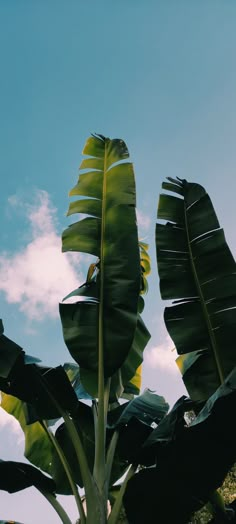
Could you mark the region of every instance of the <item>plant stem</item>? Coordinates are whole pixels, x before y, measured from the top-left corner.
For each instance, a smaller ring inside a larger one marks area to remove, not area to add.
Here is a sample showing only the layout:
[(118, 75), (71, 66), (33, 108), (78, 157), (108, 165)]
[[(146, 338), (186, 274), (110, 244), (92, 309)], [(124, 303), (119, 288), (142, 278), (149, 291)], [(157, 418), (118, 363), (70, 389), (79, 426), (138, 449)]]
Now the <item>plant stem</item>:
[(102, 195), (101, 235), (100, 248), (100, 279), (99, 302), (98, 331), (98, 410), (97, 433), (95, 444), (94, 476), (98, 487), (99, 492), (102, 496), (105, 482), (105, 450), (106, 426), (105, 390), (107, 386), (104, 375), (104, 286), (105, 278), (104, 271), (105, 267), (104, 262), (105, 227), (106, 205), (106, 168), (107, 161), (106, 142), (105, 144), (103, 182)]
[(119, 431), (117, 430), (115, 430), (112, 436), (108, 449), (106, 457), (106, 477), (107, 489), (108, 489), (110, 481), (111, 471), (113, 463), (114, 457), (115, 452), (119, 436)]
[(110, 515), (108, 519), (108, 524), (117, 524), (119, 517), (122, 505), (123, 496), (125, 492), (127, 484), (129, 480), (134, 474), (137, 468), (137, 465), (131, 465), (121, 486), (120, 490), (113, 507)]
[(48, 501), (52, 506), (57, 513), (59, 517), (63, 524), (72, 524), (72, 521), (71, 521), (63, 508), (57, 500), (55, 496), (49, 493), (39, 490), (42, 494)]
[(104, 394), (105, 385), (104, 382), (104, 365), (103, 361), (104, 357), (103, 352), (103, 316), (102, 312), (103, 310), (103, 300), (99, 305), (99, 352), (98, 375), (98, 415), (96, 429), (95, 451), (94, 472), (94, 476), (100, 491), (101, 491), (105, 480), (104, 476), (105, 472), (105, 417)]
[(67, 461), (63, 451), (57, 440), (51, 431), (47, 428), (46, 424), (42, 420), (41, 424), (43, 427), (48, 436), (56, 450), (61, 461), (63, 467), (67, 476), (69, 484), (70, 484), (72, 492), (75, 498), (76, 503), (79, 513), (81, 524), (85, 524), (86, 522), (85, 514), (80, 495), (79, 494), (77, 486), (73, 479), (73, 475), (71, 471), (71, 469)]
[(106, 436), (106, 427), (107, 417), (108, 403), (110, 388), (110, 379), (106, 380), (104, 385), (104, 380), (100, 379), (100, 387), (103, 382), (103, 386), (100, 389), (99, 393), (98, 412), (97, 427), (95, 445), (94, 477), (96, 481), (100, 495), (104, 497), (104, 489), (106, 481), (106, 467), (105, 458)]
[(86, 500), (89, 495), (94, 496), (95, 494), (95, 489), (93, 481), (92, 476), (89, 469), (86, 456), (76, 427), (74, 422), (65, 411), (63, 417), (67, 429), (74, 447), (75, 451), (81, 471), (81, 474), (85, 490)]
[(98, 409), (97, 400), (94, 399), (92, 402), (92, 409), (94, 424), (94, 430), (95, 440), (96, 442), (97, 428), (98, 411)]
[(90, 471), (88, 465), (87, 459), (77, 429), (73, 420), (68, 414), (67, 411), (62, 408), (53, 395), (48, 386), (44, 378), (39, 374), (42, 385), (52, 401), (60, 415), (64, 420), (67, 430), (72, 442), (80, 468), (82, 478), (85, 491), (86, 501), (87, 499), (88, 514), (92, 509), (93, 504), (99, 504), (98, 497), (95, 484)]

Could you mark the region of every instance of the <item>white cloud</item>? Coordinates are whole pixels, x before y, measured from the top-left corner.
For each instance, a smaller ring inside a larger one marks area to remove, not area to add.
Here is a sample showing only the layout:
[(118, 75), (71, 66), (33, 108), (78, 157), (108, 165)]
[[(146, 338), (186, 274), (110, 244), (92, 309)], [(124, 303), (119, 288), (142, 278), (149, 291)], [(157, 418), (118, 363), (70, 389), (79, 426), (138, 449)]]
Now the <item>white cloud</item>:
[(157, 368), (161, 371), (166, 371), (173, 374), (178, 374), (179, 372), (178, 368), (175, 361), (177, 357), (177, 353), (169, 336), (166, 336), (163, 344), (161, 344), (151, 347), (146, 353), (145, 361), (149, 366), (153, 368)]
[(137, 209), (136, 214), (137, 214), (137, 218), (138, 226), (141, 230), (146, 231), (149, 229), (151, 222), (151, 220), (149, 216), (145, 214), (141, 211)]
[(14, 417), (8, 414), (5, 410), (0, 407), (0, 429), (4, 429), (5, 427), (9, 431), (12, 436), (13, 433), (16, 438), (16, 442), (17, 444), (21, 443), (24, 437), (23, 432), (20, 426), (20, 425)]
[[(58, 302), (67, 294), (80, 285), (79, 276), (75, 268), (75, 258), (70, 254), (61, 254), (61, 239), (56, 230), (56, 212), (51, 203), (47, 192), (38, 189), (36, 196), (36, 203), (24, 207), (30, 228), (30, 238), (28, 242), (19, 252), (15, 253), (6, 252), (0, 255), (0, 289), (5, 295), (7, 302), (19, 305), (19, 309), (31, 320), (41, 320), (46, 317), (56, 317), (58, 313)], [(13, 195), (7, 200), (13, 208), (23, 207), (17, 196)], [(78, 268), (79, 255), (76, 254), (76, 264)]]

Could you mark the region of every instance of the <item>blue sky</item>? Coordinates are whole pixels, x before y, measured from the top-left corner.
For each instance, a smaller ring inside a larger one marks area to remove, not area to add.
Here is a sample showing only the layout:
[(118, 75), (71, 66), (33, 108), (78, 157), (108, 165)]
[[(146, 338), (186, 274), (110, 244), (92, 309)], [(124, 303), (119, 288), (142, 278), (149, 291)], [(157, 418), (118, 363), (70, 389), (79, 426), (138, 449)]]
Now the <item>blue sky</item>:
[[(234, 0), (171, 0), (130, 0), (87, 2), (80, 0), (0, 0), (0, 57), (1, 69), (0, 102), (1, 127), (0, 132), (0, 176), (1, 182), (0, 205), (1, 230), (0, 259), (0, 308), (7, 335), (48, 364), (56, 364), (68, 360), (68, 354), (62, 340), (57, 303), (82, 277), (84, 266), (79, 256), (60, 255), (60, 233), (69, 221), (65, 216), (68, 205), (68, 191), (76, 182), (84, 142), (92, 131), (112, 137), (122, 137), (127, 143), (135, 166), (140, 227), (141, 236), (150, 244), (153, 269), (146, 305), (145, 320), (153, 336), (146, 355), (143, 384), (163, 395), (172, 403), (184, 390), (174, 363), (171, 342), (167, 339), (162, 318), (164, 304), (160, 301), (154, 249), (154, 228), (158, 196), (165, 176), (177, 176), (201, 183), (209, 192), (233, 253), (236, 249), (234, 229), (235, 216), (236, 116), (236, 38), (235, 25), (236, 5)], [(15, 519), (28, 524), (57, 524), (58, 520), (39, 494), (30, 489), (16, 495), (0, 494), (1, 518)], [(23, 443), (16, 424), (0, 414), (0, 457), (20, 460), (23, 453)], [(75, 513), (68, 498), (66, 503), (74, 519)]]

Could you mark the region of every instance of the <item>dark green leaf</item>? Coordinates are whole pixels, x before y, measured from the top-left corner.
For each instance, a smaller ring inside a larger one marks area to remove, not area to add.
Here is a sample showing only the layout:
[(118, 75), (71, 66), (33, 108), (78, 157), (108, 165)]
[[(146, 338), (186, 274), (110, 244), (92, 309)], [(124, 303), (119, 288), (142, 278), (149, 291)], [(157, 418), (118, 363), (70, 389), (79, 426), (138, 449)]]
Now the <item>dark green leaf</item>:
[[(140, 524), (144, 522), (152, 522), (154, 514), (157, 522), (162, 522), (166, 524), (187, 524), (193, 513), (208, 501), (211, 495), (222, 483), (228, 471), (236, 460), (236, 448), (235, 444), (236, 436), (235, 411), (236, 393), (236, 373), (235, 369), (225, 382), (209, 400), (194, 422), (189, 427), (181, 426), (170, 441), (165, 440), (161, 453), (157, 454), (157, 467), (144, 469), (137, 474), (129, 481), (124, 499), (124, 504), (127, 514), (130, 523)], [(156, 430), (154, 430), (149, 439), (153, 436)]]
[(5, 384), (1, 384), (2, 391), (6, 393), (14, 396), (32, 405), (30, 412), (32, 419), (27, 421), (30, 423), (37, 420), (59, 418), (61, 415), (50, 395), (51, 394), (57, 403), (64, 409), (72, 411), (76, 408), (77, 402), (77, 398), (64, 370), (61, 366), (54, 368), (45, 368), (32, 364), (26, 365), (22, 364), (14, 368)]
[[(150, 337), (150, 334), (140, 316), (139, 314), (138, 317), (135, 335), (131, 349), (121, 368), (111, 377), (110, 396), (110, 402), (113, 402), (125, 393), (138, 394), (140, 389), (140, 383), (138, 388), (131, 382), (136, 372), (143, 360), (143, 352)], [(97, 370), (92, 371), (81, 367), (80, 370), (80, 377), (82, 384), (87, 392), (94, 398), (98, 398), (98, 375)], [(95, 331), (88, 334), (91, 338), (95, 335)]]
[(156, 428), (152, 432), (150, 436), (145, 443), (145, 447), (151, 446), (160, 442), (168, 442), (174, 440), (178, 434), (183, 428), (186, 423), (184, 417), (185, 412), (190, 411), (193, 407), (193, 402), (183, 395), (175, 404), (169, 413), (161, 420)]
[(148, 438), (152, 433), (153, 430), (151, 426), (146, 424), (135, 418), (129, 420), (128, 424), (123, 426), (119, 428), (119, 438), (117, 448), (117, 454), (121, 461), (126, 461), (126, 464), (130, 464), (135, 463), (143, 465), (148, 466), (152, 465), (156, 463), (156, 452), (152, 450), (152, 448), (145, 449), (142, 447)]
[(131, 401), (123, 405), (122, 408), (118, 408), (118, 411), (114, 410), (110, 413), (110, 419), (109, 417), (110, 425), (112, 423), (111, 427), (118, 427), (126, 424), (134, 417), (150, 426), (153, 422), (158, 423), (166, 414), (169, 408), (168, 404), (163, 397), (153, 393), (149, 390), (145, 390), (143, 394), (140, 395)]
[(127, 357), (133, 341), (136, 327), (141, 275), (140, 270), (140, 260), (135, 211), (135, 186), (133, 168), (131, 163), (122, 161), (129, 156), (126, 144), (121, 140), (117, 139), (111, 140), (100, 135), (89, 137), (83, 153), (92, 157), (82, 162), (81, 169), (94, 169), (80, 175), (78, 183), (72, 191), (70, 195), (79, 195), (80, 199), (77, 203), (73, 203), (68, 213), (80, 211), (90, 216), (70, 226), (63, 234), (63, 251), (81, 251), (97, 256), (100, 260), (97, 278), (97, 294), (98, 304), (85, 303), (76, 305), (64, 304), (60, 306), (60, 311), (65, 341), (71, 354), (84, 370), (94, 372), (98, 367), (98, 315), (99, 309), (103, 319), (103, 340), (105, 376), (112, 376), (121, 366)]
[(54, 493), (55, 489), (55, 485), (52, 479), (44, 475), (37, 469), (31, 465), (19, 462), (8, 461), (4, 461), (0, 459), (0, 490), (8, 491), (10, 493), (14, 493), (20, 491), (29, 487), (34, 486), (40, 490), (50, 493)]
[(157, 261), (160, 280), (160, 287), (162, 298), (174, 301), (171, 307), (166, 307), (164, 315), (166, 326), (179, 354), (178, 364), (182, 369), (184, 382), (193, 400), (205, 401), (220, 385), (236, 363), (236, 354), (235, 350), (236, 338), (236, 264), (227, 244), (210, 199), (202, 186), (182, 180), (169, 179), (168, 184), (164, 184), (164, 189), (181, 194), (182, 198), (161, 194), (158, 210), (158, 218), (168, 221), (165, 225), (157, 223), (156, 230)]
[(19, 358), (24, 359), (24, 353), (23, 349), (14, 342), (6, 337), (4, 334), (4, 330), (2, 321), (1, 319), (0, 330), (0, 378), (7, 379), (13, 367), (16, 363)]

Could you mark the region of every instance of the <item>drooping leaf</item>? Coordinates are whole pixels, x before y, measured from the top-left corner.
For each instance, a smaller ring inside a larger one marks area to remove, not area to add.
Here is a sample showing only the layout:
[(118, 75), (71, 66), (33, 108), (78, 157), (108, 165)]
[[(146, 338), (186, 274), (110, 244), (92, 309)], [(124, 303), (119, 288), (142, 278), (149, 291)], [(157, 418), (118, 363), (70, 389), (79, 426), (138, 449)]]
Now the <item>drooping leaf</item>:
[(25, 414), (25, 404), (20, 400), (10, 395), (2, 394), (1, 406), (5, 411), (11, 415), (13, 415), (20, 424), (25, 436), (25, 449), (24, 453), (26, 458), (33, 464), (47, 473), (51, 474), (52, 445), (45, 431), (39, 422), (28, 425), (27, 426)]
[(193, 402), (183, 395), (175, 404), (171, 410), (166, 416), (162, 418), (158, 425), (152, 432), (150, 436), (146, 441), (144, 446), (149, 447), (155, 444), (162, 442), (170, 442), (176, 438), (176, 437), (186, 424), (184, 417), (185, 412), (193, 408)]
[(86, 370), (96, 371), (98, 367), (98, 343), (92, 345), (91, 332), (95, 333), (96, 341), (98, 341), (98, 317), (102, 318), (103, 330), (104, 366), (105, 376), (111, 376), (120, 368), (127, 356), (132, 344), (136, 327), (139, 291), (140, 287), (140, 261), (135, 210), (135, 184), (132, 164), (124, 161), (129, 155), (126, 145), (122, 140), (115, 139), (111, 140), (100, 135), (96, 135), (89, 138), (82, 153), (92, 158), (85, 159), (80, 166), (81, 170), (90, 170), (80, 175), (78, 183), (71, 192), (70, 196), (79, 196), (79, 200), (70, 207), (69, 213), (79, 212), (88, 215), (71, 226), (62, 235), (63, 251), (80, 251), (93, 254), (99, 258), (99, 270), (97, 278), (99, 291), (98, 296), (99, 304), (88, 302), (78, 303), (76, 307), (69, 304), (61, 304), (60, 311), (65, 341), (70, 352), (80, 366)]
[(23, 349), (14, 342), (4, 335), (4, 329), (3, 324), (1, 319), (0, 322), (0, 379), (7, 379), (12, 369), (18, 360), (24, 358), (24, 353)]
[(27, 422), (33, 422), (37, 420), (59, 418), (61, 415), (53, 399), (63, 408), (72, 411), (76, 408), (77, 402), (77, 398), (64, 370), (61, 366), (54, 368), (45, 368), (40, 366), (28, 364), (26, 366), (22, 361), (21, 365), (15, 366), (5, 383), (1, 383), (1, 389), (6, 393), (14, 396), (31, 405), (30, 413), (33, 418)]
[(77, 407), (77, 397), (73, 389), (65, 371), (62, 366), (51, 368), (40, 366), (37, 363), (40, 359), (26, 355), (23, 349), (3, 335), (3, 325), (1, 321), (0, 350), (0, 390), (25, 402), (30, 405), (28, 410), (32, 419), (27, 421), (30, 423), (37, 420), (59, 418), (61, 415), (57, 408), (58, 403), (62, 409), (72, 412)]
[(122, 405), (118, 408), (113, 410), (109, 413), (108, 419), (110, 427), (118, 427), (122, 425), (126, 425), (132, 418), (136, 418), (150, 426), (153, 422), (158, 423), (166, 414), (169, 408), (169, 404), (165, 401), (164, 397), (158, 395), (154, 393), (147, 389), (144, 393), (138, 396), (134, 399), (127, 403)]
[[(197, 426), (210, 418), (210, 422), (212, 425), (214, 421), (216, 426), (218, 417), (221, 423), (221, 427), (219, 427), (219, 431), (227, 431), (227, 427), (231, 428), (232, 422), (227, 420), (234, 417), (234, 412), (236, 396), (236, 365), (224, 382), (208, 400), (198, 415), (195, 419), (191, 424), (191, 427)], [(235, 455), (236, 453), (236, 445), (235, 447)]]
[(141, 270), (142, 274), (141, 293), (141, 294), (145, 294), (148, 290), (148, 286), (147, 277), (150, 274), (151, 270), (150, 258), (148, 252), (148, 244), (147, 244), (143, 242), (139, 241), (140, 253)]
[(134, 338), (132, 346), (130, 351), (124, 363), (121, 368), (121, 374), (122, 382), (124, 389), (124, 393), (132, 393), (136, 395), (140, 393), (141, 387), (141, 365), (143, 361), (143, 353), (150, 338), (150, 334), (140, 315), (138, 314), (137, 324)]
[(128, 382), (127, 383), (124, 388), (124, 392), (127, 396), (127, 394), (137, 395), (140, 393), (142, 380), (142, 366), (140, 365), (136, 370), (136, 372), (132, 379)]
[(0, 490), (6, 491), (10, 493), (15, 493), (29, 487), (34, 486), (40, 490), (49, 493), (55, 493), (55, 485), (54, 481), (50, 478), (41, 473), (38, 469), (28, 464), (19, 462), (9, 461), (4, 461), (0, 459)]
[[(177, 433), (172, 435), (171, 440), (166, 440), (161, 452), (157, 454), (157, 466), (143, 470), (135, 475), (129, 482), (124, 498), (124, 504), (129, 522), (137, 524), (151, 521), (154, 515), (157, 522), (185, 524), (190, 520), (192, 514), (207, 502), (212, 493), (221, 485), (227, 473), (235, 461), (236, 457), (236, 434), (235, 413), (236, 391), (236, 371), (234, 370), (224, 383), (207, 402), (198, 416), (190, 426), (179, 427)], [(148, 439), (153, 448), (155, 430)], [(156, 432), (157, 444), (160, 444), (159, 436)]]
[(160, 197), (158, 209), (158, 219), (167, 220), (166, 224), (158, 223), (156, 227), (157, 260), (162, 298), (174, 301), (172, 306), (166, 308), (164, 315), (166, 326), (180, 356), (176, 361), (183, 370), (183, 379), (192, 399), (205, 401), (220, 385), (236, 363), (236, 264), (227, 244), (210, 199), (202, 186), (178, 179), (169, 179), (168, 183), (163, 183), (163, 188), (178, 194), (178, 197), (163, 193)]

